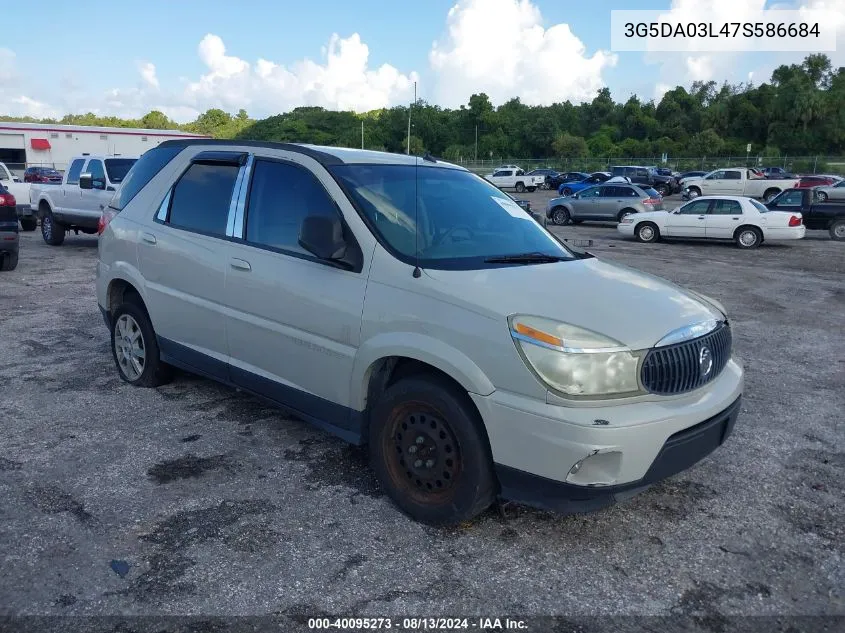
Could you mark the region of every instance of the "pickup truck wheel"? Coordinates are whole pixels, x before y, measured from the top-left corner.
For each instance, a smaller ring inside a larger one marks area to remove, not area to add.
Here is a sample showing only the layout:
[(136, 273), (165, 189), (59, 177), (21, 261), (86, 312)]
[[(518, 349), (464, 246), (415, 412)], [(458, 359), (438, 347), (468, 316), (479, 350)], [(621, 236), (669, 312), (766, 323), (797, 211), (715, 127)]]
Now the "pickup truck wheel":
[(763, 197), (764, 202), (769, 203), (776, 196), (781, 193), (779, 189), (772, 188), (766, 191)]
[(845, 220), (840, 219), (833, 222), (829, 228), (829, 232), (831, 239), (838, 241), (845, 241)]
[(20, 223), (23, 231), (28, 231), (26, 232), (34, 231), (37, 227), (37, 218), (32, 218), (26, 217), (28, 218), (20, 218)]
[(515, 188), (518, 193), (523, 193), (525, 190), (525, 186), (523, 182), (517, 182)]
[(758, 247), (762, 241), (762, 235), (759, 229), (752, 227), (740, 227), (735, 234), (736, 245), (742, 249), (753, 249)]
[(554, 224), (560, 226), (568, 224), (570, 221), (570, 215), (568, 210), (563, 207), (559, 206), (552, 209), (552, 220)]
[(454, 525), (471, 519), (486, 509), (494, 500), (497, 490), (489, 444), (481, 422), (467, 394), (447, 380), (435, 375), (418, 374), (401, 379), (386, 390), (371, 412), (368, 442), (371, 464), (381, 484), (396, 505), (415, 520), (438, 526)]
[(111, 343), (113, 357), (121, 379), (136, 386), (145, 387), (156, 387), (168, 382), (170, 375), (170, 367), (162, 362), (155, 332), (145, 309), (136, 303), (131, 301), (121, 304), (114, 312), (111, 319)]
[(828, 196), (825, 192), (821, 191), (818, 191), (817, 194), (818, 201), (822, 202), (826, 202), (828, 198)]
[(660, 238), (659, 228), (652, 222), (643, 222), (638, 224), (636, 228), (635, 233), (637, 240), (644, 243), (649, 243), (658, 241)]
[(19, 257), (18, 252), (9, 252), (5, 253), (0, 253), (0, 271), (9, 271), (14, 270), (17, 266)]
[(47, 209), (42, 216), (41, 227), (42, 237), (47, 244), (53, 246), (59, 246), (64, 242), (66, 230), (65, 226), (55, 220), (51, 211)]

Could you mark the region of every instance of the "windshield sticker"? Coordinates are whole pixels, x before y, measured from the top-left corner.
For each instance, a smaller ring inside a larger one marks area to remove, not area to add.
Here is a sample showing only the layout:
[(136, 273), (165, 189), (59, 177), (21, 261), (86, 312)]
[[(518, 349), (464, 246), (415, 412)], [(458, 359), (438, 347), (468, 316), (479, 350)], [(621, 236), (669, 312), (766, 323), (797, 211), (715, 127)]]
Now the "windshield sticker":
[(491, 196), (491, 198), (512, 216), (517, 218), (530, 220), (532, 219), (525, 210), (514, 201), (510, 199), (504, 199), (497, 197)]

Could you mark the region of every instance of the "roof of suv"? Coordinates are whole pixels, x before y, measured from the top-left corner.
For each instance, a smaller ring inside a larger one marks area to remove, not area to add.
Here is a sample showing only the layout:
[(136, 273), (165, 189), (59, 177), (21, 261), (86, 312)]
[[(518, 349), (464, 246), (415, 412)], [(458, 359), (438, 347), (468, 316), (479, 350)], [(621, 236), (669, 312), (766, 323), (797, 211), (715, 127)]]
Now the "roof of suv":
[(232, 147), (260, 147), (297, 152), (313, 158), (325, 166), (349, 164), (380, 164), (434, 166), (443, 167), (466, 171), (463, 167), (434, 158), (429, 159), (412, 155), (398, 154), (379, 151), (295, 143), (287, 143), (263, 141), (218, 139), (176, 139), (162, 142), (158, 147), (180, 147), (214, 145)]

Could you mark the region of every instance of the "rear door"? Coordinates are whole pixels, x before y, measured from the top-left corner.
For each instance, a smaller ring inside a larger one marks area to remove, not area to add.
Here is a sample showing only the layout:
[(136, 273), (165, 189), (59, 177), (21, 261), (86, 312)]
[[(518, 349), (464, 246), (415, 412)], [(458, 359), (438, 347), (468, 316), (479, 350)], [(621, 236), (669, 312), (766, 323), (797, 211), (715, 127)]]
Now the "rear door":
[(667, 235), (677, 237), (684, 237), (703, 238), (706, 234), (706, 216), (712, 200), (706, 200), (698, 199), (688, 203), (669, 215), (666, 222)]
[(719, 199), (713, 201), (705, 220), (705, 237), (717, 239), (732, 239), (734, 232), (741, 224), (743, 220), (743, 211), (742, 206), (737, 200), (723, 199)]
[(228, 349), (226, 343), (224, 304), (225, 281), (228, 270), (226, 232), (230, 212), (234, 211), (233, 191), (246, 157), (244, 153), (215, 151), (196, 154), (165, 198), (155, 216), (155, 220), (142, 228), (138, 248), (139, 262), (146, 284), (150, 312), (156, 314), (156, 327), (163, 353), (181, 361), (198, 371), (228, 381)]

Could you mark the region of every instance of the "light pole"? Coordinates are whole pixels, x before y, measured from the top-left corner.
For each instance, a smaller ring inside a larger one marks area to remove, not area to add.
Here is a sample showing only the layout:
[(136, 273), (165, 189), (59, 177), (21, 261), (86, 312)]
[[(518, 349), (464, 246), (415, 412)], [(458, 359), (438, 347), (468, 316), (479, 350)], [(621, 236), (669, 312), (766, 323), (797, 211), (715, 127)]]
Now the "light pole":
[[(411, 108), (413, 104), (409, 107), (408, 127), (407, 134), (407, 145), (406, 152), (409, 156), (410, 152), (411, 130)], [(414, 104), (416, 101), (416, 82), (414, 82)]]

